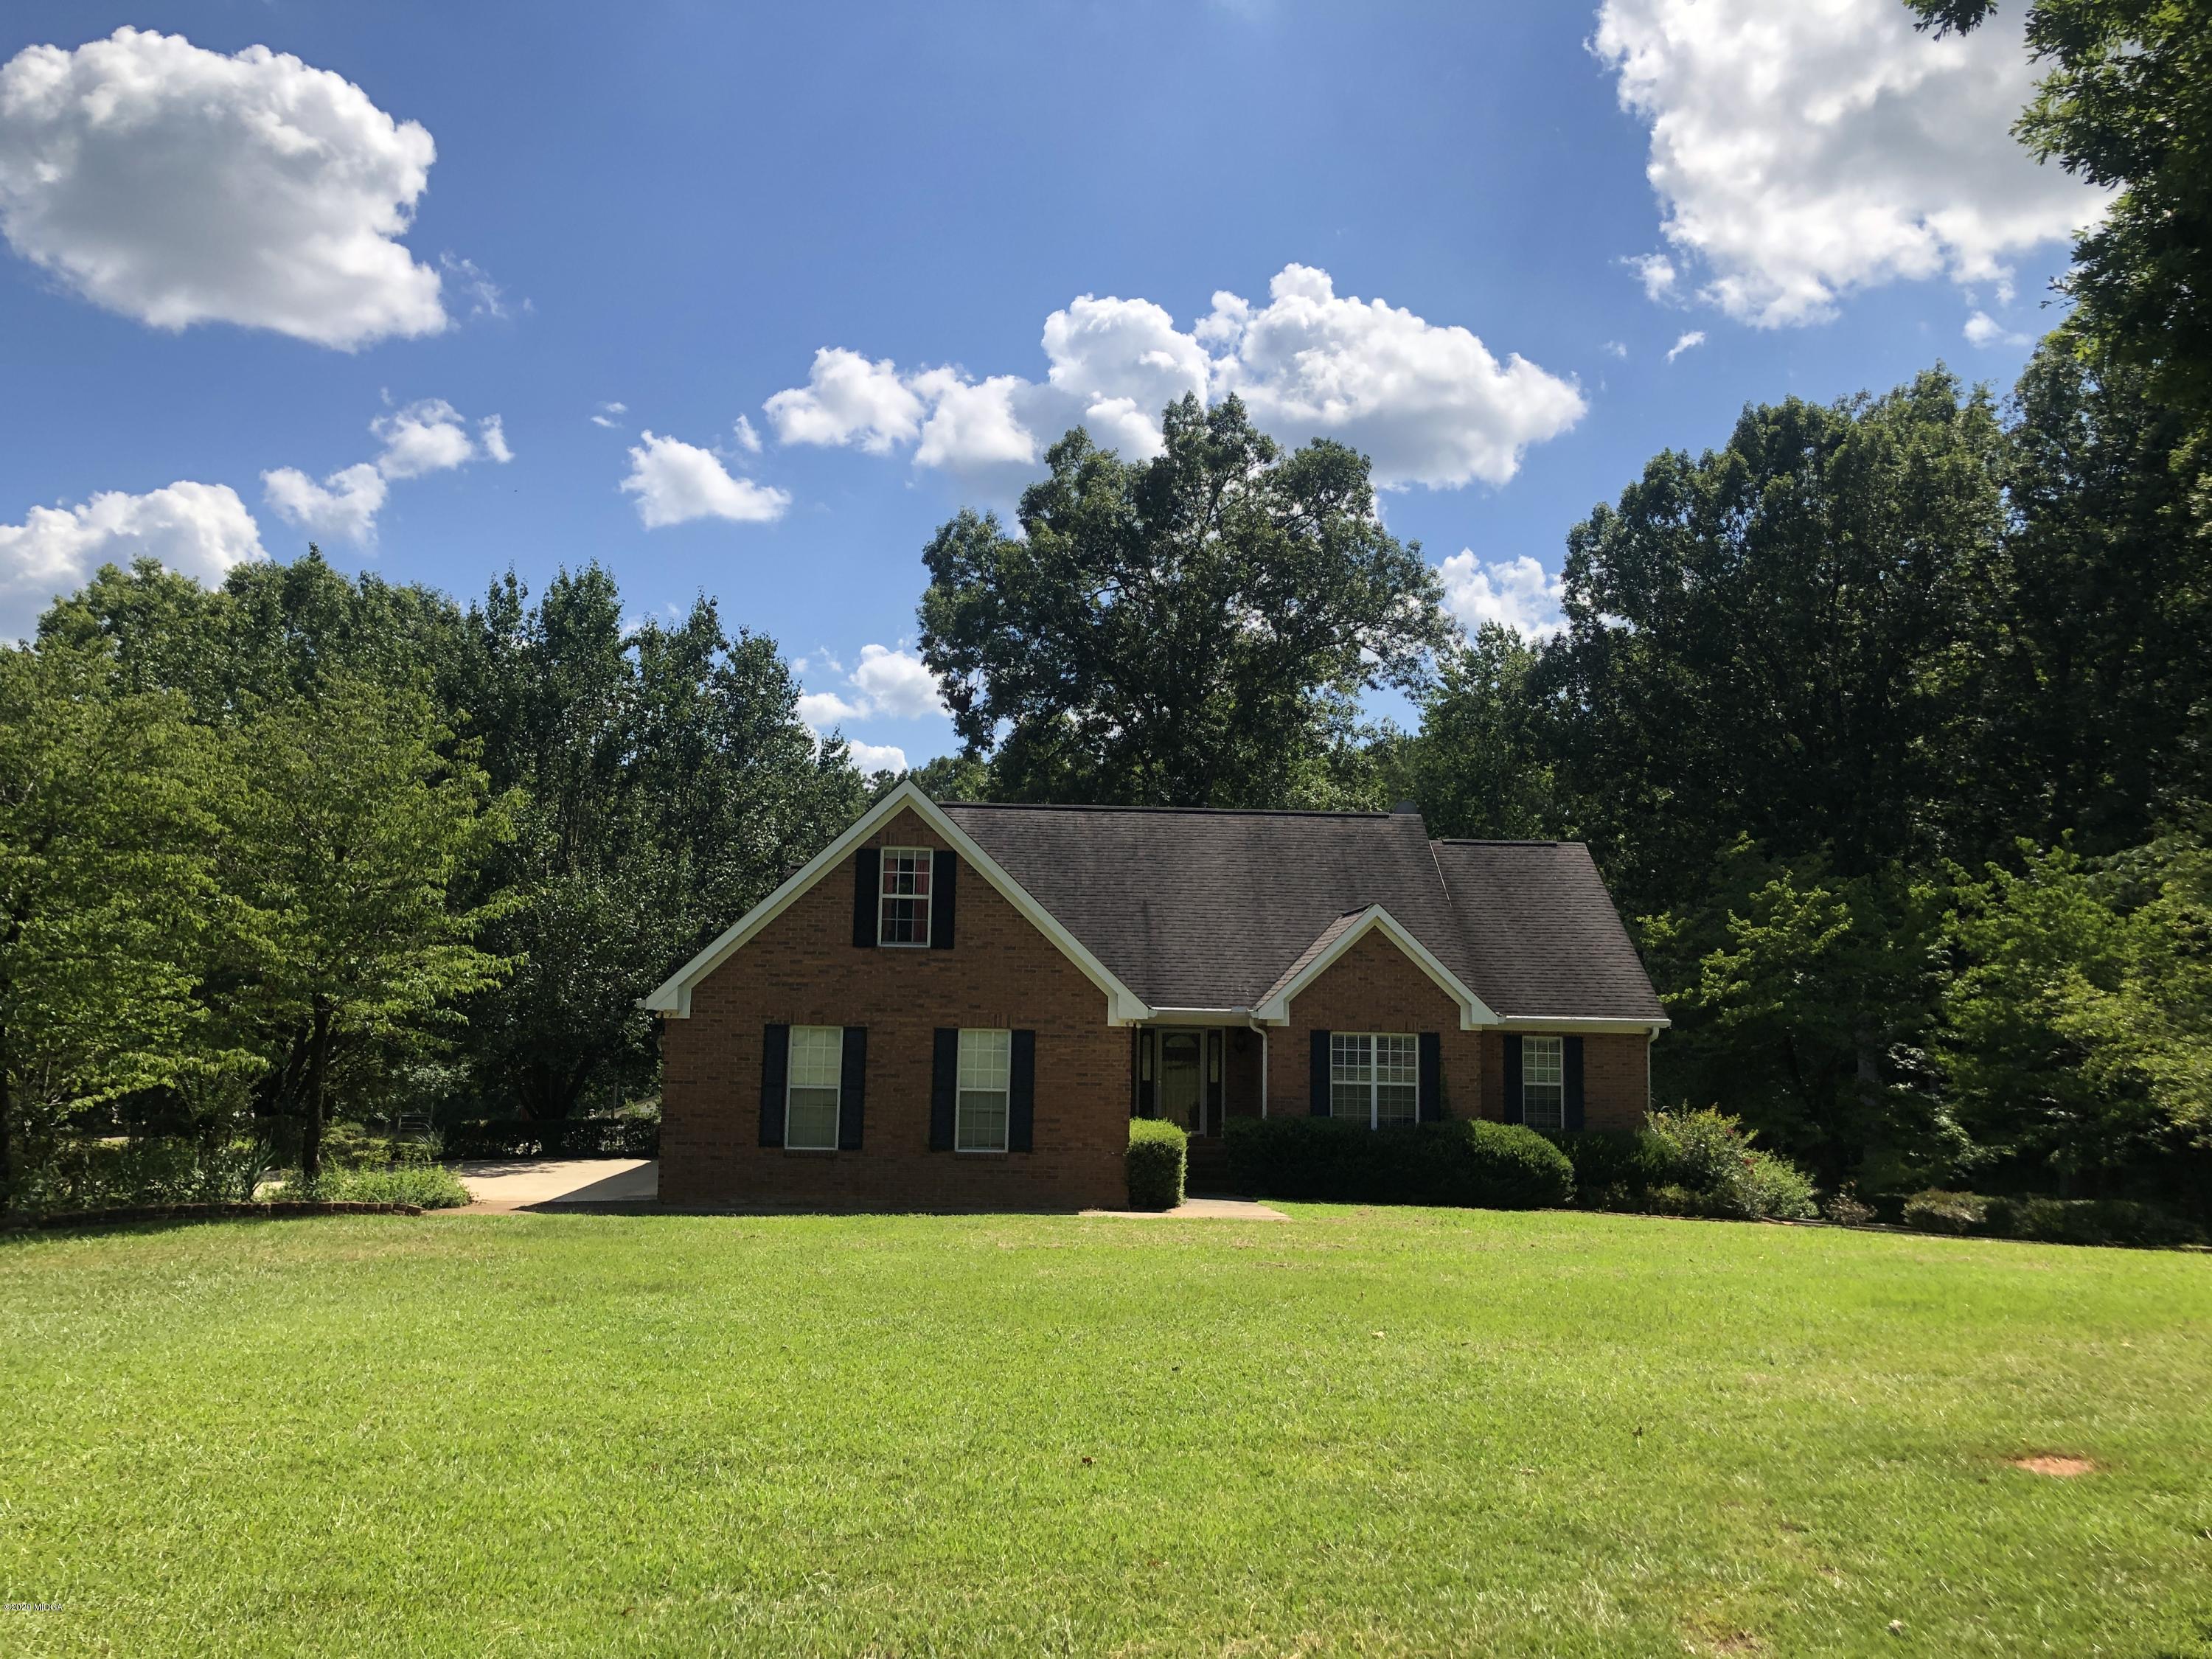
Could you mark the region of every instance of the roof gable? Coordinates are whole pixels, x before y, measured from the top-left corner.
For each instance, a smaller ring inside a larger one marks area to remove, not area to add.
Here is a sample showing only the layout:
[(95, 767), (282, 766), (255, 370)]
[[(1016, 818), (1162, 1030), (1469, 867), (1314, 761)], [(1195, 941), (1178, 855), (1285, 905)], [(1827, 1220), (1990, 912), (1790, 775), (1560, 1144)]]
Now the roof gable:
[(692, 988), (755, 937), (803, 894), (837, 867), (854, 848), (903, 809), (912, 810), (1091, 979), (1109, 998), (1109, 1024), (1129, 1024), (1149, 1017), (1151, 1010), (1058, 919), (1000, 866), (996, 860), (908, 779), (891, 788), (832, 842), (640, 1002), (642, 1008), (676, 1018), (690, 1018)]
[(1431, 951), (1378, 904), (1342, 916), (1326, 928), (1272, 988), (1254, 1011), (1255, 1017), (1274, 1023), (1288, 1023), (1292, 1000), (1364, 938), (1375, 933), (1387, 939), (1460, 1006), (1462, 1030), (1498, 1025), (1499, 1018)]

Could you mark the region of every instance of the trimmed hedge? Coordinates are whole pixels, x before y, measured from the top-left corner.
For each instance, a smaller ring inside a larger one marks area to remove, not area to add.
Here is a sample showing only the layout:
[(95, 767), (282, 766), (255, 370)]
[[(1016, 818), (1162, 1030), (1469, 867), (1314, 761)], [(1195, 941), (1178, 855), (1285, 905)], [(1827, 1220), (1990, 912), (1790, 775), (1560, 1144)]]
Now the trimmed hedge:
[(1231, 1174), (1240, 1189), (1257, 1195), (1333, 1201), (1518, 1209), (1562, 1206), (1574, 1190), (1574, 1169), (1559, 1148), (1526, 1127), (1469, 1120), (1394, 1126), (1375, 1130), (1333, 1118), (1282, 1117), (1265, 1119), (1231, 1118), (1225, 1127)]
[(1932, 1189), (1911, 1195), (1904, 1202), (1904, 1224), (1920, 1231), (2082, 1245), (2166, 1247), (2201, 1243), (2203, 1235), (2191, 1222), (2160, 1206), (2139, 1201), (2113, 1199), (2063, 1200), (2045, 1197), (1991, 1197)]
[(1182, 1127), (1164, 1120), (1132, 1119), (1126, 1163), (1130, 1206), (1135, 1210), (1164, 1211), (1176, 1208), (1184, 1199), (1188, 1163), (1188, 1138)]
[(448, 1159), (491, 1159), (514, 1158), (657, 1158), (660, 1129), (656, 1121), (630, 1118), (586, 1118), (569, 1120), (501, 1120), (449, 1125), (442, 1132), (442, 1153)]

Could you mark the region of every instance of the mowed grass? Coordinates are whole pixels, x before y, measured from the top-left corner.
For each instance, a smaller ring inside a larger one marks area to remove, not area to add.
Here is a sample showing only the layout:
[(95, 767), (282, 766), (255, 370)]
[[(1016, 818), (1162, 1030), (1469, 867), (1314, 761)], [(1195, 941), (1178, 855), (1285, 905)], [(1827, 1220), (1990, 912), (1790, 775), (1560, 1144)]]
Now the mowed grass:
[[(1651, 1654), (2212, 1655), (2212, 1258), (1615, 1217), (1297, 1207), (1289, 1224), (1006, 1218), (362, 1217), (41, 1237), (0, 1243), (0, 1654)], [(2054, 1480), (2008, 1461), (2041, 1453), (2092, 1459), (2093, 1474)]]

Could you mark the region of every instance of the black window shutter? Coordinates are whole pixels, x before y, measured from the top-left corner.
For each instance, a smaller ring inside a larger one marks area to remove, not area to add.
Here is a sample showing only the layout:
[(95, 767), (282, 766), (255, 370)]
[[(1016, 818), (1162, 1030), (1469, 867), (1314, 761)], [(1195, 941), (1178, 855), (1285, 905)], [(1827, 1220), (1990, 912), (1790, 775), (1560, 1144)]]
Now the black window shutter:
[(1584, 1054), (1583, 1036), (1571, 1035), (1563, 1038), (1564, 1127), (1569, 1132), (1581, 1132), (1584, 1127)]
[(862, 1148), (866, 1040), (866, 1027), (849, 1026), (843, 1029), (840, 1092), (838, 1149), (852, 1152)]
[(773, 1023), (764, 1027), (759, 1132), (759, 1144), (764, 1147), (781, 1147), (784, 1141), (789, 1026)]
[(1443, 1116), (1441, 1093), (1441, 1033), (1425, 1032), (1419, 1035), (1418, 1116), (1421, 1121), (1439, 1121)]
[(1310, 1066), (1310, 1114), (1316, 1118), (1331, 1116), (1330, 1091), (1331, 1077), (1331, 1033), (1317, 1030), (1311, 1033)]
[(930, 913), (930, 945), (933, 949), (947, 950), (954, 947), (957, 878), (960, 861), (957, 854), (948, 850), (938, 850), (933, 854)]
[(1148, 1030), (1133, 1029), (1133, 1063), (1136, 1073), (1136, 1116), (1149, 1119), (1156, 1115), (1156, 1091), (1154, 1080), (1146, 1075), (1147, 1063), (1155, 1051), (1153, 1036)]
[(953, 1148), (958, 1066), (958, 1030), (938, 1027), (934, 1034), (929, 1146), (932, 1151), (948, 1151)]
[(1009, 1104), (1008, 1146), (1011, 1152), (1027, 1152), (1033, 1150), (1036, 1036), (1035, 1030), (1015, 1030), (1011, 1036), (1011, 1066)]
[(862, 847), (854, 854), (854, 945), (858, 947), (872, 948), (877, 945), (879, 890), (881, 881), (879, 849)]
[(1215, 1030), (1207, 1034), (1206, 1043), (1206, 1080), (1205, 1092), (1206, 1115), (1206, 1132), (1217, 1135), (1224, 1133), (1224, 1055), (1223, 1034)]
[(1503, 1116), (1504, 1122), (1514, 1123), (1524, 1122), (1524, 1105), (1522, 1095), (1522, 1038), (1516, 1034), (1504, 1036), (1504, 1088)]

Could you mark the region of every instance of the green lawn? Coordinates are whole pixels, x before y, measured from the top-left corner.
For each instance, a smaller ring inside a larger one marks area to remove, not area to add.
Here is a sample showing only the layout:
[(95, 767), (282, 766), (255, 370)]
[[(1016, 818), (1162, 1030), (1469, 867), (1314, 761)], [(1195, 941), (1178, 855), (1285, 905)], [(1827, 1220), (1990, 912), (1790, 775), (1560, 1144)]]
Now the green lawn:
[[(0, 1243), (0, 1653), (1650, 1654), (2212, 1655), (2212, 1258), (1639, 1218), (1299, 1206), (1288, 1224), (1014, 1218), (350, 1218), (35, 1237)], [(2052, 1452), (2095, 1460), (2076, 1480), (2025, 1473), (2007, 1460)]]

